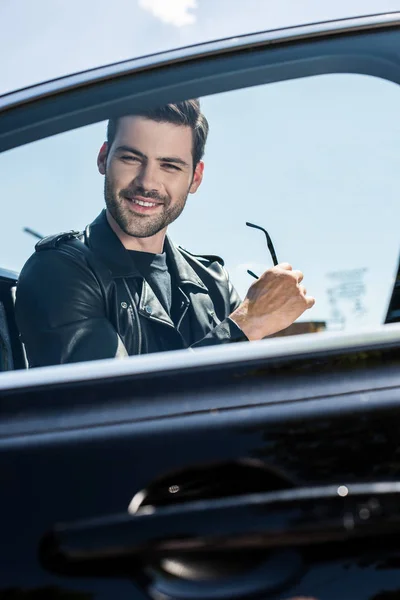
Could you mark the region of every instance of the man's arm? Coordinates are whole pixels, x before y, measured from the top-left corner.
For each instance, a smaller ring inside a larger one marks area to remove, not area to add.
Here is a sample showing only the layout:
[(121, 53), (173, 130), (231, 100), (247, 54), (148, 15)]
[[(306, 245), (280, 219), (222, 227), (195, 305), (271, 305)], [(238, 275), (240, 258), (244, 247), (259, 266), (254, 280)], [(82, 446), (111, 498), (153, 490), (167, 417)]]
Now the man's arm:
[(196, 347), (240, 341), (260, 340), (289, 327), (304, 312), (315, 304), (315, 299), (307, 294), (306, 289), (301, 284), (303, 277), (301, 271), (295, 270), (287, 263), (283, 263), (266, 271), (249, 289), (245, 299), (242, 303), (230, 282), (231, 304), (231, 314), (204, 338), (191, 347)]
[(22, 341), (25, 345), (30, 366), (32, 367), (127, 356), (126, 350), (119, 336), (107, 318), (103, 293), (97, 279), (85, 262), (59, 249), (37, 252), (28, 260), (21, 273), (17, 288), (16, 305), (16, 318)]
[[(249, 341), (249, 340), (240, 327), (228, 316), (203, 338), (191, 346), (193, 348), (229, 343), (233, 343), (245, 341)], [(224, 269), (228, 281), (229, 291), (229, 300), (230, 308), (229, 312), (232, 313), (241, 305), (241, 300), (236, 290), (230, 280), (227, 271)]]

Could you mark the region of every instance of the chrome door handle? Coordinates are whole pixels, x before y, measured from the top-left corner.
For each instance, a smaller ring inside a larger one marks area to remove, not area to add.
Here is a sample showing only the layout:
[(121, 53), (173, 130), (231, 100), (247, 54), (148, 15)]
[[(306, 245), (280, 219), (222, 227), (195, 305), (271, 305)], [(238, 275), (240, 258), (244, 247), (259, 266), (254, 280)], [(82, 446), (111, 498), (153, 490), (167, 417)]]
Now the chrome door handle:
[(205, 551), (223, 551), (236, 549), (259, 548), (268, 549), (316, 544), (335, 540), (339, 541), (359, 537), (390, 534), (400, 529), (400, 482), (371, 483), (309, 487), (207, 500), (202, 500), (154, 508), (146, 506), (133, 515), (125, 514), (58, 526), (47, 536), (44, 546), (48, 559), (51, 553), (66, 562), (77, 564), (98, 559), (132, 557), (160, 557), (178, 553), (182, 556)]

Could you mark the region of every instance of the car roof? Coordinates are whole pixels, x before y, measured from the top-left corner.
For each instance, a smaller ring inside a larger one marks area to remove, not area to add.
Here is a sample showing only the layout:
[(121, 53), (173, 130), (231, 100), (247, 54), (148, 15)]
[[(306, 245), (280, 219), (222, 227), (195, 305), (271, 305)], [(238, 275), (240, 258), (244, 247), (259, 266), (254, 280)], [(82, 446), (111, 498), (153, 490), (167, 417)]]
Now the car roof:
[(33, 4), (27, 0), (16, 3), (5, 3), (0, 10), (3, 29), (0, 39), (0, 54), (10, 58), (0, 64), (0, 94), (66, 75), (125, 60), (222, 38), (228, 38), (243, 34), (291, 27), (398, 10), (398, 0), (337, 0), (333, 2), (322, 2), (318, 0), (277, 0), (268, 2), (231, 0), (203, 0), (199, 3), (195, 0), (134, 0), (128, 3), (124, 0), (102, 0), (83, 2), (76, 0), (60, 4), (56, 11), (48, 11), (48, 0), (36, 0)]
[(213, 41), (187, 46), (164, 52), (160, 52), (91, 69), (69, 75), (17, 90), (0, 96), (0, 111), (25, 102), (54, 94), (62, 90), (78, 88), (91, 82), (96, 82), (109, 79), (113, 77), (180, 62), (191, 59), (218, 54), (234, 49), (243, 49), (247, 47), (294, 40), (298, 40), (332, 34), (340, 32), (369, 30), (381, 26), (400, 26), (400, 11), (381, 13), (360, 17), (326, 21), (309, 24), (271, 30), (255, 33), (239, 35)]

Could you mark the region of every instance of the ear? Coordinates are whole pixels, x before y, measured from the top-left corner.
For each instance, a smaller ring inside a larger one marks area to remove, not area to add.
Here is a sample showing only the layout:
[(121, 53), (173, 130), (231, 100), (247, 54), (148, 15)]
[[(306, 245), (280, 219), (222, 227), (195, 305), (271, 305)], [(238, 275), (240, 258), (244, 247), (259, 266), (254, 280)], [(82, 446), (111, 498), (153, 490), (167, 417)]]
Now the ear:
[(100, 149), (97, 159), (97, 164), (100, 174), (105, 175), (106, 171), (106, 166), (108, 150), (108, 146), (106, 142), (104, 142)]
[(191, 185), (188, 192), (192, 194), (196, 192), (202, 182), (204, 170), (204, 162), (200, 160), (195, 169)]

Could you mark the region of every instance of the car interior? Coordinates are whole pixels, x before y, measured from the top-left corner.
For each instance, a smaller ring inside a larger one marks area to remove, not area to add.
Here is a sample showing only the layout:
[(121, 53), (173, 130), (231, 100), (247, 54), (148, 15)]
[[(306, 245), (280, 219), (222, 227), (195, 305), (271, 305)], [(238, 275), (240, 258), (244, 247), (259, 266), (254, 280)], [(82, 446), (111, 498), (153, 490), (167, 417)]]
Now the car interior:
[(11, 273), (7, 277), (4, 272), (0, 271), (0, 371), (7, 371), (27, 368), (27, 364), (23, 345), (19, 337), (17, 326), (15, 321), (14, 308), (16, 285), (16, 280)]

